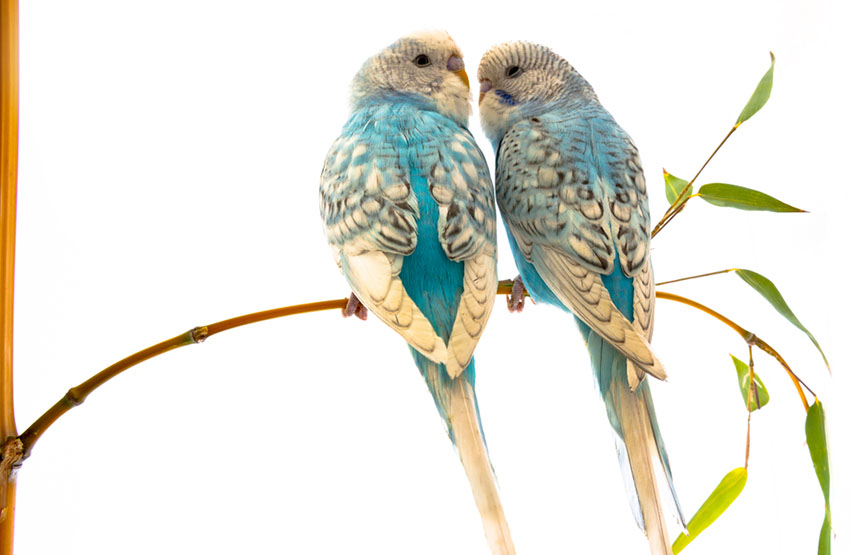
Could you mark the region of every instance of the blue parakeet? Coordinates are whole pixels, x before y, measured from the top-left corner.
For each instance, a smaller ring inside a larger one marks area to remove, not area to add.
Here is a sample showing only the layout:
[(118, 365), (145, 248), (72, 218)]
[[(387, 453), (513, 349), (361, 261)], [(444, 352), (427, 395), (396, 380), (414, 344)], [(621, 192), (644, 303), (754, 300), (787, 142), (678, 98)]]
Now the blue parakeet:
[[(591, 364), (614, 434), (623, 474), (637, 524), (647, 533), (652, 554), (669, 554), (671, 542), (664, 521), (660, 495), (669, 493), (681, 524), (681, 512), (673, 487), (669, 463), (656, 419), (646, 374), (665, 380), (665, 370), (651, 348), (655, 293), (649, 246), (650, 236), (649, 215), (645, 181), (638, 152), (629, 136), (600, 104), (593, 89), (569, 63), (544, 46), (517, 41), (492, 47), (483, 57), (478, 72), (481, 93), (479, 103), (483, 127), (496, 152), (496, 196), (523, 285), (535, 301), (552, 304), (574, 315), (590, 354)], [(522, 297), (517, 295), (511, 302), (516, 306)]]
[(473, 353), (489, 317), (497, 291), (495, 201), (486, 161), (467, 128), (471, 96), (460, 50), (445, 32), (428, 32), (401, 39), (366, 61), (352, 82), (351, 116), (327, 155), (320, 182), (320, 208), (326, 236), (338, 264), (354, 293), (347, 312), (365, 316), (364, 306), (405, 339), (466, 470), (493, 554), (515, 553), (490, 464), (477, 407)]

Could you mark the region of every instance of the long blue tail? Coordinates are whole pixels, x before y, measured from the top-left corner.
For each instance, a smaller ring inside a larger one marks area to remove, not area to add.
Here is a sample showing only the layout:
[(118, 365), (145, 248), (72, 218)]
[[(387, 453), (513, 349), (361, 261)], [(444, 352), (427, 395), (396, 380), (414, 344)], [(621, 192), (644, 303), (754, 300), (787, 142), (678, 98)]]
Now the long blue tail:
[(627, 370), (628, 361), (624, 356), (581, 322), (577, 320), (581, 331), (586, 341), (595, 378), (605, 405), (608, 418), (615, 435), (615, 442), (623, 476), (633, 513), (638, 524), (648, 537), (652, 554), (670, 554), (671, 541), (664, 521), (661, 496), (662, 489), (671, 497), (677, 512), (676, 516), (682, 523), (681, 509), (673, 485), (669, 461), (657, 422), (648, 381), (644, 379), (633, 392), (628, 385)]
[(410, 349), (432, 396), (450, 437), (456, 448), (471, 486), (473, 495), (482, 519), (486, 538), (493, 555), (514, 555), (515, 551), (498, 493), (495, 478), (489, 458), (479, 415), (477, 400), (474, 388), (475, 374), (473, 359), (461, 375), (454, 379), (450, 378), (444, 365), (435, 363), (425, 358), (416, 349)]

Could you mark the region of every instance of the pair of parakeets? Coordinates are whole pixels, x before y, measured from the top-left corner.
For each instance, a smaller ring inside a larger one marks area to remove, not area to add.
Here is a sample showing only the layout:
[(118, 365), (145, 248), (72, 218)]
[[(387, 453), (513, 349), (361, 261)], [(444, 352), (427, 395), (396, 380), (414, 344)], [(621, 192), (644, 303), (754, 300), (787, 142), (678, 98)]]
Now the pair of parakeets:
[[(487, 452), (477, 407), (473, 353), (490, 315), (497, 291), (496, 222), (493, 188), (485, 159), (467, 128), (470, 111), (470, 88), (460, 50), (446, 33), (432, 31), (400, 39), (365, 62), (352, 83), (352, 113), (327, 156), (320, 184), (321, 212), (328, 241), (354, 293), (346, 311), (364, 317), (368, 309), (405, 339), (459, 453), (484, 524), (486, 539), (495, 555), (515, 553)], [(638, 153), (631, 140), (599, 102), (591, 86), (566, 61), (546, 47), (521, 41), (499, 45), (486, 52), (479, 67), (481, 123), (497, 154), (495, 193), (519, 273), (510, 302), (520, 309), (525, 288), (535, 301), (553, 304), (573, 314), (586, 341), (598, 386), (606, 407), (637, 522), (646, 533), (653, 554), (670, 553), (670, 540), (662, 513), (661, 494), (669, 492), (680, 515), (645, 373), (664, 380), (665, 371), (649, 345), (653, 325), (654, 285), (649, 255), (649, 217), (645, 182)]]

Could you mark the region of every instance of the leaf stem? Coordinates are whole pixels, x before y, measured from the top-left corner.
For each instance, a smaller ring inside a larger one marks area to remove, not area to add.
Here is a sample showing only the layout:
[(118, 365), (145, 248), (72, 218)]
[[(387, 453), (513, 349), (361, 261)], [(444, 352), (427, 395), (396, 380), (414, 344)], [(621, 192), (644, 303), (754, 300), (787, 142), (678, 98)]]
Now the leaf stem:
[(752, 412), (748, 410), (747, 417), (747, 431), (746, 438), (745, 459), (745, 463), (744, 468), (746, 469), (748, 468), (748, 464), (750, 452), (751, 423)]
[(750, 451), (751, 423), (752, 411), (750, 408), (754, 395), (755, 397), (758, 408), (761, 408), (754, 382), (754, 366), (752, 350), (752, 345), (748, 344), (749, 358), (749, 374), (750, 386), (748, 389), (748, 396), (746, 405), (748, 410), (747, 421), (747, 430), (745, 456), (745, 463), (744, 468), (748, 468), (748, 463)]
[(749, 377), (750, 383), (748, 397), (748, 407), (753, 397), (755, 398), (757, 410), (762, 408), (755, 381), (754, 364), (752, 353), (752, 345), (748, 343), (749, 359)]
[(714, 317), (733, 329), (750, 345), (755, 346), (775, 358), (786, 371), (796, 388), (806, 411), (808, 411), (809, 405), (803, 389), (804, 388), (816, 397), (816, 394), (792, 371), (790, 367), (776, 350), (755, 335), (719, 313), (691, 299), (666, 292), (656, 291), (657, 298), (675, 301), (685, 304), (702, 311)]
[(654, 228), (651, 234), (652, 239), (679, 213), (683, 210), (689, 199), (699, 194), (694, 194), (687, 198), (684, 198), (686, 193), (688, 192), (701, 173), (729, 138), (736, 130), (741, 123), (736, 123), (704, 163), (697, 173), (690, 181), (686, 187), (684, 187), (675, 200), (670, 206)]
[(670, 280), (662, 282), (658, 282), (654, 285), (658, 286), (690, 280), (733, 272), (737, 270), (737, 268), (733, 268), (727, 269), (687, 277)]

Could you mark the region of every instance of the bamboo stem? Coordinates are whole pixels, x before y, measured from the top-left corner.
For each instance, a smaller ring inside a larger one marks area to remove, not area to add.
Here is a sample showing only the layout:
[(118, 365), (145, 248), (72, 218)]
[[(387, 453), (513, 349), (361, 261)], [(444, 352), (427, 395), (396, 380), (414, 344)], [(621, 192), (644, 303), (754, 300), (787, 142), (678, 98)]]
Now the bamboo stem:
[(16, 440), (17, 430), (14, 416), (13, 393), (13, 308), (18, 142), (18, 84), (19, 80), (18, 57), (18, 0), (0, 0), (0, 289), (0, 340), (2, 344), (2, 355), (0, 359), (0, 439), (3, 443), (4, 460), (0, 462), (0, 555), (11, 555), (13, 543), (15, 496), (15, 466), (18, 461), (7, 447)]

